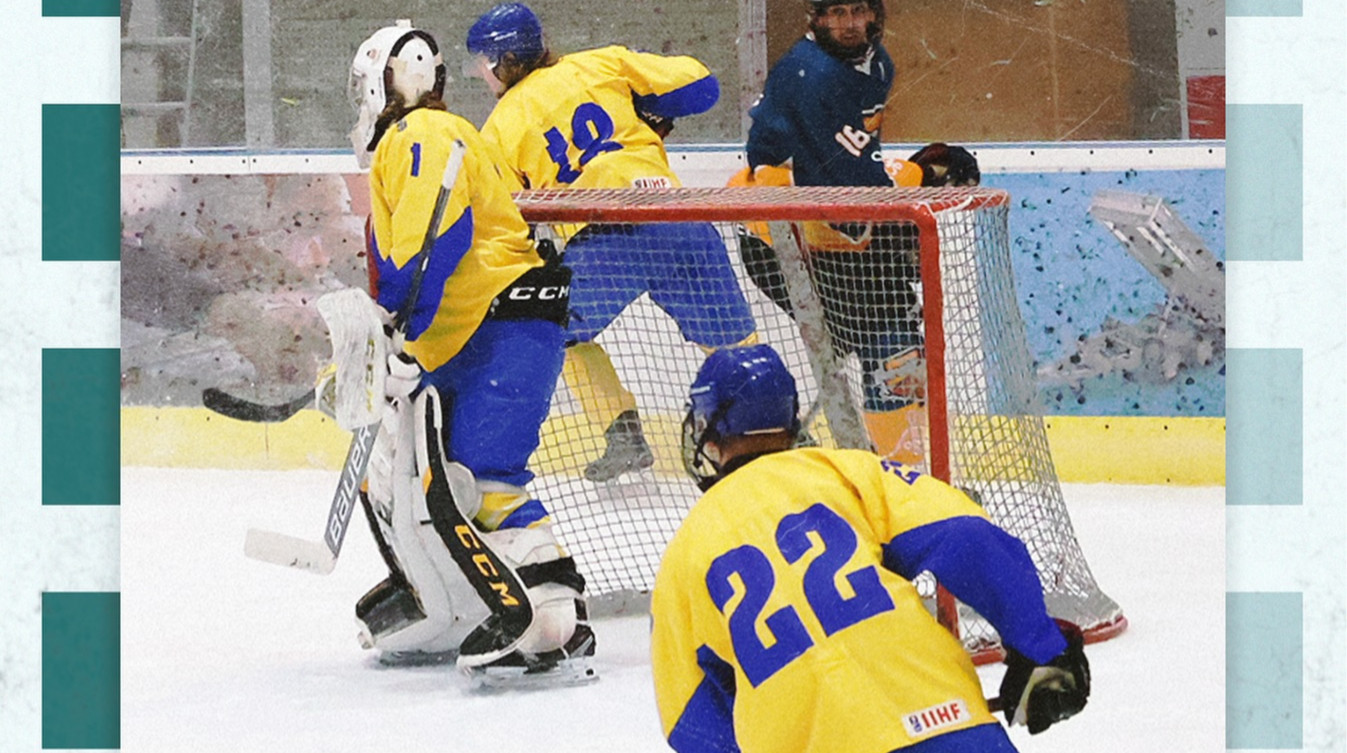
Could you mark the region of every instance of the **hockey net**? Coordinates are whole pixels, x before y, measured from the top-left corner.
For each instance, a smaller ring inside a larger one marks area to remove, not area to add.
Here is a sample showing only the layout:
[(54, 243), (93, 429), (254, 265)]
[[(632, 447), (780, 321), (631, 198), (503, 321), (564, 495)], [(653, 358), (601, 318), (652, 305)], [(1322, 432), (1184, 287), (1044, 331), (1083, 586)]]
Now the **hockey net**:
[[(622, 309), (630, 285), (658, 288), (688, 272), (674, 258), (705, 270), (728, 263), (751, 312), (758, 339), (778, 350), (796, 377), (807, 434), (824, 446), (869, 448), (917, 467), (968, 492), (1005, 529), (1025, 542), (1039, 571), (1050, 614), (1079, 624), (1092, 642), (1114, 636), (1127, 626), (1120, 607), (1099, 589), (1074, 534), (1051, 457), (1012, 274), (1007, 225), (1009, 195), (993, 189), (773, 188), (529, 191), (516, 197), (526, 219), (561, 248), (578, 233), (623, 235), (625, 260), (604, 271), (613, 282), (611, 306), (623, 312), (594, 339), (610, 356), (623, 385), (633, 395), (655, 463), (600, 482), (585, 478), (585, 468), (606, 453), (609, 411), (587, 416), (584, 379), (561, 379), (534, 463), (533, 492), (552, 509), (559, 535), (587, 578), (592, 610), (600, 614), (642, 608), (664, 548), (699, 492), (682, 470), (680, 438), (687, 391), (707, 351), (682, 336), (679, 325), (646, 294)], [(999, 641), (990, 625), (924, 577), (917, 580), (941, 621), (955, 631), (979, 663), (1000, 658)], [(710, 297), (691, 314), (681, 313), (684, 331), (729, 333), (727, 307)], [(643, 234), (628, 231), (650, 223), (682, 223), (690, 239), (677, 250), (641, 247)], [(591, 280), (600, 297), (610, 292)]]

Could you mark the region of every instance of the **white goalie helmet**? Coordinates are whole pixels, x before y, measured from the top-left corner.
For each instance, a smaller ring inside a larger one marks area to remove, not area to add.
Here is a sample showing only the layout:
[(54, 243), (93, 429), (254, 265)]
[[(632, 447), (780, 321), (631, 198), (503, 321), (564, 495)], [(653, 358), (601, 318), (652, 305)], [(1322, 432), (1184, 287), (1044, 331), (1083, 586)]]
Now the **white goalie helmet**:
[(414, 28), (409, 20), (401, 19), (392, 26), (379, 29), (360, 45), (351, 65), (347, 90), (348, 98), (357, 113), (357, 121), (349, 135), (361, 169), (368, 168), (373, 151), (389, 122), (381, 121), (381, 116), (396, 94), (409, 108), (429, 92), (441, 97), (448, 77), (435, 39), (427, 32)]

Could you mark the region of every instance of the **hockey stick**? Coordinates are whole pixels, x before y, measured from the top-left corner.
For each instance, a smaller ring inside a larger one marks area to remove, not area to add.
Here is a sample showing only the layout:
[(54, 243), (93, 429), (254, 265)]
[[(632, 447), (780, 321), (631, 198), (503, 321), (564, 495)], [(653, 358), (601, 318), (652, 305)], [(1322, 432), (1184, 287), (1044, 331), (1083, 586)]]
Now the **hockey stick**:
[(276, 404), (266, 404), (253, 402), (227, 393), (219, 389), (212, 387), (202, 391), (203, 406), (221, 415), (241, 421), (269, 423), (285, 421), (312, 402), (316, 394), (311, 390), (287, 402)]
[[(356, 429), (342, 469), (342, 473), (329, 510), (322, 540), (317, 542), (259, 529), (249, 529), (245, 539), (244, 554), (253, 559), (296, 568), (319, 574), (329, 574), (334, 568), (344, 540), (380, 425), (376, 422)], [(421, 258), (413, 275), (407, 297), (394, 322), (394, 329), (399, 338), (404, 335), (410, 320), (449, 199), (462, 167), (466, 148), (462, 141), (456, 139), (444, 172), (441, 185), (419, 254)]]
[(356, 430), (346, 457), (339, 482), (333, 498), (322, 540), (316, 542), (276, 532), (252, 528), (247, 531), (244, 548), (245, 555), (253, 559), (325, 575), (331, 573), (335, 567), (359, 493), (379, 425), (376, 423)]

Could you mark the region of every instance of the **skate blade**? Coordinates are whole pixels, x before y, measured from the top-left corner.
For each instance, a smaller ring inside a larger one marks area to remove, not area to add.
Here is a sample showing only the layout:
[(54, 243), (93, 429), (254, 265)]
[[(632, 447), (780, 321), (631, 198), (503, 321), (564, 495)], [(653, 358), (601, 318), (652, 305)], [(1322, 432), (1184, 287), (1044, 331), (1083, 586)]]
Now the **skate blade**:
[(455, 663), (459, 653), (455, 650), (442, 652), (406, 651), (385, 651), (380, 653), (376, 659), (378, 666), (386, 668), (421, 667), (434, 667)]
[(597, 671), (592, 662), (592, 657), (578, 657), (565, 660), (546, 670), (533, 669), (523, 666), (491, 666), (467, 667), (462, 668), (469, 681), (469, 689), (474, 692), (487, 693), (587, 685), (599, 679)]

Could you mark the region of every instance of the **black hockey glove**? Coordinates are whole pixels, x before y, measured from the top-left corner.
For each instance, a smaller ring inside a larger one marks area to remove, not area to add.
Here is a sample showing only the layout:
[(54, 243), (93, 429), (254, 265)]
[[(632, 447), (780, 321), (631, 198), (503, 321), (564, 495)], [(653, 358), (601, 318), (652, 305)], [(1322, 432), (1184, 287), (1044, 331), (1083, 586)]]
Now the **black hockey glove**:
[(999, 693), (1008, 726), (1018, 724), (1027, 726), (1030, 734), (1038, 734), (1053, 724), (1071, 717), (1080, 712), (1086, 704), (1090, 690), (1090, 670), (1083, 648), (1083, 636), (1077, 625), (1058, 619), (1057, 624), (1068, 644), (1064, 651), (1045, 665), (1038, 665), (1009, 647), (1005, 661), (1007, 668), (1000, 685)]
[(645, 123), (663, 140), (667, 138), (674, 128), (674, 118), (664, 117), (647, 112), (637, 105), (635, 111), (638, 117)]
[(963, 147), (937, 142), (927, 145), (910, 156), (909, 161), (918, 164), (923, 170), (922, 186), (935, 187), (945, 187), (976, 186), (980, 184), (980, 170), (976, 158)]

